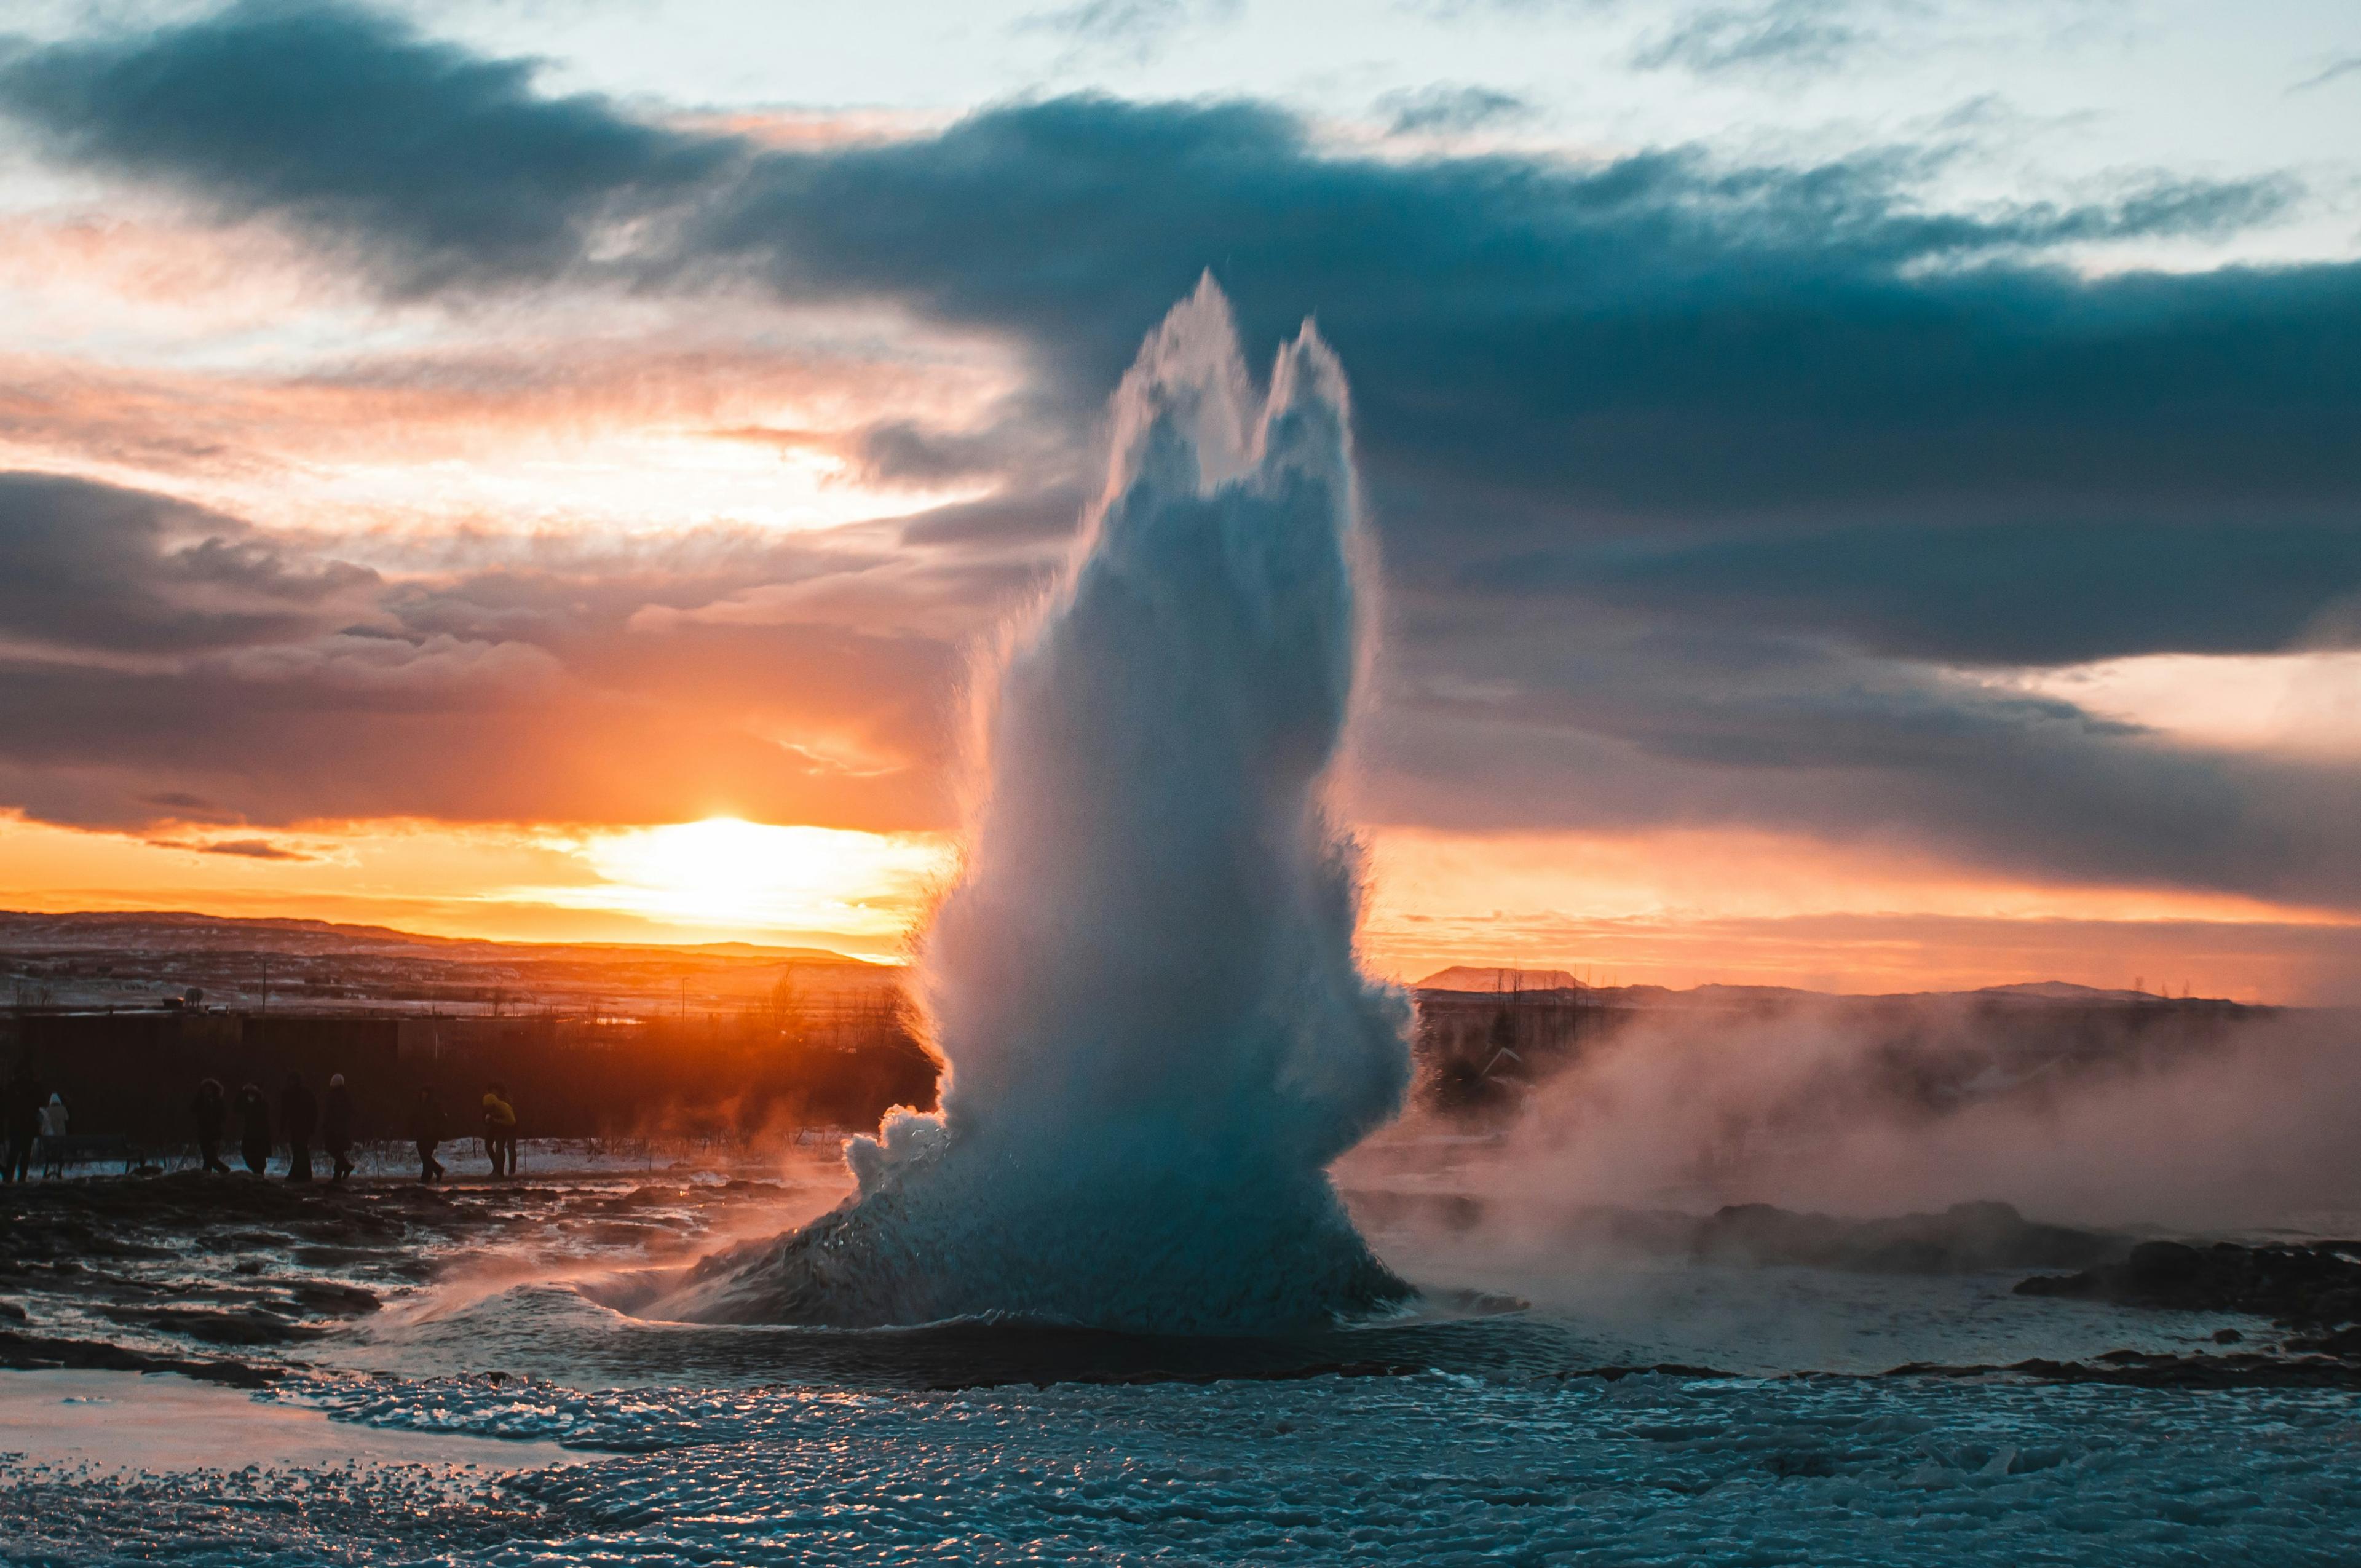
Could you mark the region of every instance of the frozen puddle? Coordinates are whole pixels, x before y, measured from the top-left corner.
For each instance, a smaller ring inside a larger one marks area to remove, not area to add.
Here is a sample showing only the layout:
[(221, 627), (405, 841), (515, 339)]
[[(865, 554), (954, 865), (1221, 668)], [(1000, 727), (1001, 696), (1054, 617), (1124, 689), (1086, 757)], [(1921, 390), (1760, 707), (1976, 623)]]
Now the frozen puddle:
[(517, 1441), (452, 1432), (369, 1427), (332, 1420), (325, 1411), (170, 1376), (104, 1371), (46, 1370), (0, 1372), (0, 1453), (25, 1464), (114, 1472), (329, 1468), (351, 1465), (425, 1464), (498, 1472), (579, 1464), (585, 1458), (547, 1441)]

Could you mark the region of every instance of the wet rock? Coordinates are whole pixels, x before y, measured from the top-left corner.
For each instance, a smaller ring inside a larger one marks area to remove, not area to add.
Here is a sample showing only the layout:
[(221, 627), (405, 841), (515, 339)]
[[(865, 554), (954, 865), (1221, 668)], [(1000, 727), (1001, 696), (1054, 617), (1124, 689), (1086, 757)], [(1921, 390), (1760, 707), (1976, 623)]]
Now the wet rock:
[(200, 1361), (152, 1355), (107, 1342), (51, 1338), (0, 1330), (0, 1367), (27, 1370), (56, 1369), (173, 1372), (199, 1380), (253, 1389), (267, 1387), (282, 1375), (276, 1370), (229, 1361)]
[(159, 1332), (216, 1344), (251, 1346), (280, 1344), (320, 1337), (324, 1331), (296, 1323), (258, 1310), (222, 1311), (201, 1309), (148, 1309), (133, 1313), (109, 1314)]
[(1763, 1204), (1727, 1206), (1699, 1225), (1690, 1250), (1698, 1260), (1722, 1264), (1800, 1266), (1861, 1272), (1916, 1274), (1965, 1273), (2030, 1267), (2088, 1267), (2123, 1255), (2125, 1243), (2113, 1235), (2028, 1221), (2010, 1204), (1985, 1201), (1957, 1204), (1942, 1212), (1864, 1221), (1791, 1212)]
[(289, 1292), (298, 1305), (304, 1310), (317, 1314), (337, 1316), (358, 1316), (379, 1311), (382, 1302), (375, 1293), (358, 1287), (328, 1282), (304, 1281), (291, 1285)]
[(2334, 1355), (2349, 1359), (2361, 1360), (2361, 1326), (2343, 1328), (2330, 1332), (2299, 1338), (2290, 1342), (2290, 1348), (2296, 1351)]
[(2151, 1241), (2135, 1245), (2123, 1265), (2125, 1278), (2133, 1287), (2151, 1290), (2169, 1290), (2181, 1288), (2197, 1279), (2203, 1270), (2203, 1257), (2195, 1248), (2179, 1243)]
[(2261, 1387), (2361, 1389), (2361, 1365), (2326, 1356), (2282, 1356), (2250, 1353), (2179, 1355), (2118, 1350), (2087, 1362), (2062, 1362), (2039, 1357), (2004, 1365), (1955, 1365), (1914, 1363), (1892, 1368), (1883, 1376), (1960, 1378), (2005, 1375), (2050, 1382), (2181, 1388), (2229, 1388)]
[(0, 1319), (19, 1322), (28, 1321), (28, 1314), (23, 1307), (16, 1303), (7, 1301), (0, 1301)]
[(2037, 1276), (2018, 1283), (2015, 1293), (2030, 1296), (2103, 1300), (2117, 1305), (2185, 1310), (2234, 1311), (2265, 1316), (2291, 1328), (2334, 1328), (2361, 1321), (2361, 1266), (2345, 1254), (2361, 1248), (2346, 1242), (2312, 1246), (2250, 1247), (2225, 1243), (2202, 1248), (2169, 1242), (2142, 1243), (2121, 1263), (2098, 1266), (2070, 1276)]

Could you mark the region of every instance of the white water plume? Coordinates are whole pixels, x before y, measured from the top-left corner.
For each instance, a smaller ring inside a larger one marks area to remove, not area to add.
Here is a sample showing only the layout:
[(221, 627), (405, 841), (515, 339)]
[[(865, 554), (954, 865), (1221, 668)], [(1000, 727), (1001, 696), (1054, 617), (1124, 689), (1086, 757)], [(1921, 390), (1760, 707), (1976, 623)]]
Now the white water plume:
[(979, 682), (983, 764), (961, 869), (922, 945), (922, 1002), (950, 1070), (939, 1115), (900, 1112), (848, 1150), (860, 1193), (803, 1231), (708, 1265), (652, 1314), (713, 1321), (878, 1325), (996, 1313), (1137, 1331), (1230, 1333), (1319, 1322), (1408, 1295), (1352, 1228), (1325, 1174), (1328, 1164), (1399, 1110), (1409, 1075), (1406, 999), (1359, 972), (1354, 949), (1362, 858), (1327, 805), (1358, 667), (1356, 499), (1343, 372), (1310, 325), (1279, 353), (1266, 400), (1252, 389), (1226, 302), (1209, 278), (1148, 338), (1115, 399), (1111, 477), (1067, 580)]

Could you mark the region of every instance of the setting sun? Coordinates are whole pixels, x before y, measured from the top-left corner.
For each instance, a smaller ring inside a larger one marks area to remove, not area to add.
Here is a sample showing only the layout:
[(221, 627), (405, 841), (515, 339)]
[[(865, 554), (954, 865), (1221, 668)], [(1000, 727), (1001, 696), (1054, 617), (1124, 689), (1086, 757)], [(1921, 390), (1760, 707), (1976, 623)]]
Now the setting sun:
[(776, 826), (719, 816), (696, 822), (595, 832), (565, 846), (588, 863), (603, 880), (592, 885), (536, 890), (548, 902), (565, 906), (622, 910), (675, 924), (761, 931), (785, 929), (836, 932), (873, 938), (895, 934), (907, 927), (930, 886), (950, 862), (950, 846), (933, 836), (880, 834), (805, 826)]

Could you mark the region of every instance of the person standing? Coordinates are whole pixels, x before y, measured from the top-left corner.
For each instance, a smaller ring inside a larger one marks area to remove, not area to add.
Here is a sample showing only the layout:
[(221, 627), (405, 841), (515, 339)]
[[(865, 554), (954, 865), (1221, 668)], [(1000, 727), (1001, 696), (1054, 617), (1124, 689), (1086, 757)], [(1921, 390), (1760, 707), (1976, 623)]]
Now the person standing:
[(352, 1174), (354, 1168), (348, 1155), (353, 1144), (353, 1102), (343, 1074), (332, 1074), (324, 1099), (323, 1120), (323, 1144), (333, 1161), (332, 1182), (341, 1183)]
[(65, 1142), (68, 1135), (69, 1111), (60, 1095), (53, 1091), (39, 1113), (38, 1133), (40, 1141), (44, 1179), (64, 1177)]
[(483, 1139), (494, 1176), (512, 1175), (514, 1171), (517, 1127), (517, 1115), (503, 1083), (492, 1082), (482, 1099)]
[(0, 1104), (0, 1131), (5, 1137), (5, 1161), (0, 1161), (0, 1173), (18, 1183), (27, 1180), (35, 1145), (38, 1135), (40, 1117), (49, 1095), (29, 1062), (20, 1064)]
[(290, 1162), (286, 1179), (294, 1182), (308, 1182), (312, 1177), (312, 1140), (317, 1125), (318, 1109), (316, 1099), (303, 1083), (300, 1073), (289, 1072), (280, 1098), (280, 1122), (290, 1146)]
[(249, 1082), (241, 1087), (237, 1102), (243, 1161), (249, 1172), (258, 1177), (266, 1175), (271, 1148), (271, 1131), (268, 1101), (257, 1084)]
[(217, 1080), (207, 1078), (201, 1081), (191, 1107), (204, 1173), (229, 1173), (229, 1168), (219, 1157), (220, 1146), (227, 1118), (228, 1107), (224, 1087)]
[(434, 1153), (444, 1135), (442, 1112), (430, 1089), (420, 1089), (412, 1113), (411, 1131), (421, 1162), (421, 1182), (429, 1182), (440, 1179), (447, 1173)]

